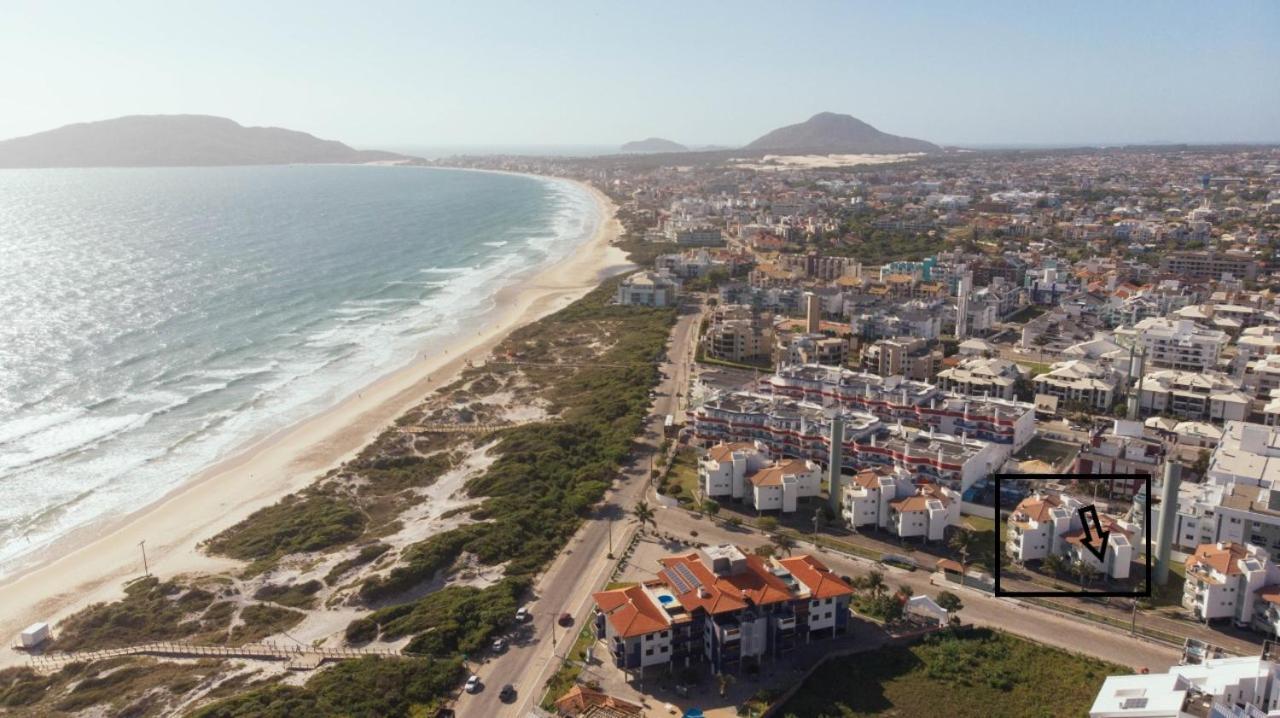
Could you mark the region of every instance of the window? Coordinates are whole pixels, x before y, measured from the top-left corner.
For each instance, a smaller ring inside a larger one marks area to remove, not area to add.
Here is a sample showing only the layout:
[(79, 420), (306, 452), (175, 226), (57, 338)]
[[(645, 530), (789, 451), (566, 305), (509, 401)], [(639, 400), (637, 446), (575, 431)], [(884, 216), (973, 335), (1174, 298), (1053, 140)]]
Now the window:
[(650, 648), (645, 651), (645, 655), (650, 656), (654, 654), (654, 648)]

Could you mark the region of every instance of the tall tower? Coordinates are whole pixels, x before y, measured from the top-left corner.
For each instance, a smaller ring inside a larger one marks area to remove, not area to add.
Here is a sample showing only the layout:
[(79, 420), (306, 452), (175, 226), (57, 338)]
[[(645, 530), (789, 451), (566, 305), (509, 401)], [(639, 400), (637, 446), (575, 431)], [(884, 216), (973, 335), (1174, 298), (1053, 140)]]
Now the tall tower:
[(1158, 531), (1156, 535), (1154, 580), (1157, 585), (1166, 585), (1168, 578), (1173, 534), (1177, 513), (1181, 466), (1175, 458), (1171, 457), (1166, 459), (1161, 495), (1161, 503), (1159, 512)]
[(818, 296), (812, 292), (806, 292), (804, 296), (805, 297), (806, 319), (806, 333), (815, 334), (820, 332), (821, 311)]
[(957, 305), (956, 336), (958, 340), (963, 340), (967, 337), (968, 329), (968, 320), (967, 313), (969, 297), (972, 285), (972, 274), (964, 264), (959, 269), (959, 277), (957, 287)]
[(840, 520), (842, 507), (842, 489), (841, 474), (842, 470), (844, 434), (843, 419), (839, 406), (836, 406), (830, 416), (830, 432), (828, 466), (828, 477), (829, 505), (836, 520)]

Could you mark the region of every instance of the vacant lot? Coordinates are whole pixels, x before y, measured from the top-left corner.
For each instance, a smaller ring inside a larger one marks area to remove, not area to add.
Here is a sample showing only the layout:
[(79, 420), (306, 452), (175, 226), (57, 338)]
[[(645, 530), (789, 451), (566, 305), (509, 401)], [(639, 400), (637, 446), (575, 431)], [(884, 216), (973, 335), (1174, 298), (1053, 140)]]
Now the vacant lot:
[(916, 646), (887, 648), (833, 660), (814, 673), (785, 705), (779, 715), (801, 718), (850, 718), (858, 716), (915, 716), (1051, 718), (1086, 715), (1106, 675), (1130, 672), (1121, 667), (985, 629), (970, 629), (931, 636)]

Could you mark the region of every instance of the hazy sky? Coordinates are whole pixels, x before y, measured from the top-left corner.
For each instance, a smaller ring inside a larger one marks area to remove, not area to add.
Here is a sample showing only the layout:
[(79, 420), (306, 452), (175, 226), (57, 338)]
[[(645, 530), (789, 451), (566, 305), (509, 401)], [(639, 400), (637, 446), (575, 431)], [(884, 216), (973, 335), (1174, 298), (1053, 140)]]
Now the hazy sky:
[(1171, 141), (1280, 141), (1280, 2), (813, 2), (629, 2), (537, 0), (497, 2), (104, 2), (5, 3), (0, 14), (0, 139), (76, 122), (130, 114), (197, 113), (227, 116), (245, 124), (283, 126), (362, 146), (482, 144), (611, 144), (656, 135), (687, 143), (738, 144), (822, 110), (850, 113), (888, 132), (948, 143), (1061, 143)]

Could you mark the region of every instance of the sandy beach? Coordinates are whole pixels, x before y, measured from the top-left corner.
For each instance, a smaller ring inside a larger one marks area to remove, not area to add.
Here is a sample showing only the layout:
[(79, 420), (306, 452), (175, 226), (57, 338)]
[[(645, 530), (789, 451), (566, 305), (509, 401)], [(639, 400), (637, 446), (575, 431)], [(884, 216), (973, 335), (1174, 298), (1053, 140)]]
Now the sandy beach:
[[(89, 604), (121, 597), (123, 582), (143, 574), (142, 541), (151, 573), (166, 578), (185, 573), (214, 572), (233, 568), (240, 562), (208, 556), (197, 545), (257, 510), (302, 487), (355, 454), (389, 424), (436, 389), (452, 381), (468, 362), (482, 360), (509, 331), (549, 314), (586, 294), (605, 276), (628, 268), (623, 252), (610, 245), (620, 232), (613, 203), (602, 193), (585, 185), (596, 197), (603, 220), (595, 236), (561, 260), (498, 292), (496, 307), (474, 335), (459, 337), (437, 354), (436, 347), (413, 364), (373, 381), (326, 411), (258, 441), (199, 474), (162, 499), (131, 514), (82, 529), (52, 545), (37, 564), (0, 582), (0, 634), (10, 647), (23, 627), (40, 620), (52, 623)], [(0, 666), (23, 662), (26, 658), (16, 650), (0, 651)]]

